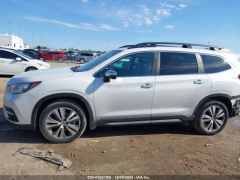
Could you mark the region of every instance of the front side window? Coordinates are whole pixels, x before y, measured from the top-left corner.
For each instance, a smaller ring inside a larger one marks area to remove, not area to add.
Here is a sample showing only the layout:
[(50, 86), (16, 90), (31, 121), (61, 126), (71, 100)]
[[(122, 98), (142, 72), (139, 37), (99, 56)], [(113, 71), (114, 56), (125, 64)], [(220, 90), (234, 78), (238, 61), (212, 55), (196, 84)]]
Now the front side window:
[(214, 73), (221, 72), (226, 70), (231, 69), (231, 66), (221, 58), (216, 56), (205, 55), (201, 55), (204, 67), (205, 73)]
[(154, 53), (152, 52), (148, 52), (144, 53), (139, 53), (126, 56), (116, 61), (110, 65), (103, 69), (102, 74), (103, 74), (108, 70), (113, 70), (117, 72), (117, 76), (120, 77), (125, 77), (144, 76), (151, 76), (152, 74), (154, 57)]
[(197, 60), (195, 54), (182, 53), (168, 52), (162, 52), (161, 55), (160, 71), (160, 75), (179, 75), (196, 74), (198, 73), (198, 69)]
[(6, 59), (16, 59), (18, 56), (13, 53), (6, 51), (2, 51), (1, 49), (0, 53), (0, 57)]

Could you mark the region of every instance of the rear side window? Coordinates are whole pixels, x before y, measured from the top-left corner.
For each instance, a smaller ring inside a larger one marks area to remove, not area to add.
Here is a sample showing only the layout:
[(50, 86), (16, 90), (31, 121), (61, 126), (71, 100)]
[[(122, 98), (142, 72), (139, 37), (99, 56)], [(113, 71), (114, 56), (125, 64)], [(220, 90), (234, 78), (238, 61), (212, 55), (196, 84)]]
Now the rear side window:
[(202, 59), (204, 67), (205, 73), (215, 73), (225, 71), (232, 68), (231, 67), (231, 66), (221, 58), (216, 56), (202, 55)]
[(197, 60), (195, 54), (181, 53), (163, 52), (162, 51), (161, 56), (160, 71), (160, 75), (181, 75), (192, 74), (196, 74), (198, 73), (198, 69)]
[(81, 56), (93, 56), (93, 54), (82, 53)]

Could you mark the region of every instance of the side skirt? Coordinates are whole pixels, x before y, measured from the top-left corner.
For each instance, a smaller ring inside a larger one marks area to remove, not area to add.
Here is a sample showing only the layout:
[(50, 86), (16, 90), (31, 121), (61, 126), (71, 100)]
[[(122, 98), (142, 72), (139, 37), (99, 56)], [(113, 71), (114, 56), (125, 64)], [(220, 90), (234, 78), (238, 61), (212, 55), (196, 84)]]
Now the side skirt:
[(174, 116), (160, 116), (148, 117), (144, 117), (122, 118), (112, 118), (102, 119), (98, 121), (97, 125), (98, 127), (105, 126), (112, 126), (129, 125), (148, 124), (152, 124), (171, 123), (181, 123), (179, 122), (187, 123), (192, 122), (194, 119), (194, 117), (190, 117), (183, 115), (178, 115)]

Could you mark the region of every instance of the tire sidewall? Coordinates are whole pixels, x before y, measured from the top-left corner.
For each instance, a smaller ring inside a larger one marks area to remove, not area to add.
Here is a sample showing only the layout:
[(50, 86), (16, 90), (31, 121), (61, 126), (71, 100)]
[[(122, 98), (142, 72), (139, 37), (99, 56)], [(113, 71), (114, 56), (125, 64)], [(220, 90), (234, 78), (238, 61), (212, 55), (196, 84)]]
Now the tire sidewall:
[[(87, 122), (85, 114), (81, 107), (77, 104), (73, 102), (69, 101), (56, 101), (58, 102), (54, 102), (47, 106), (42, 112), (40, 116), (39, 123), (39, 127), (42, 134), (46, 139), (53, 143), (68, 143), (72, 141), (81, 136), (84, 132), (86, 128)], [(75, 135), (70, 138), (66, 139), (58, 139), (51, 136), (48, 132), (45, 126), (46, 121), (47, 117), (52, 110), (63, 106), (71, 108), (76, 111), (79, 116), (81, 121), (81, 125), (79, 130)]]
[(82, 64), (86, 63), (85, 62), (85, 59), (81, 59), (78, 61)]
[[(227, 123), (229, 117), (229, 113), (227, 107), (222, 103), (218, 101), (209, 101), (207, 102), (202, 106), (197, 114), (194, 125), (197, 130), (202, 134), (207, 135), (213, 135), (217, 134), (222, 131), (225, 127)], [(204, 129), (201, 122), (201, 118), (205, 110), (211, 106), (214, 106), (212, 105), (216, 105), (222, 108), (223, 109), (226, 116), (226, 118), (223, 124), (220, 129), (216, 130), (218, 131), (209, 132)]]

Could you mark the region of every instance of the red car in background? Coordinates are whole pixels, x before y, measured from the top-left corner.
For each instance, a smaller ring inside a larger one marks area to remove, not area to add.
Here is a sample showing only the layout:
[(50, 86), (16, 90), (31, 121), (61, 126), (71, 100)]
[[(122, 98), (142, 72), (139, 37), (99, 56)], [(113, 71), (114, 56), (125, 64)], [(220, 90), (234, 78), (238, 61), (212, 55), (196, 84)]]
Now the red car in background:
[(65, 61), (67, 56), (65, 55), (64, 51), (43, 51), (39, 52), (39, 59), (43, 61)]

